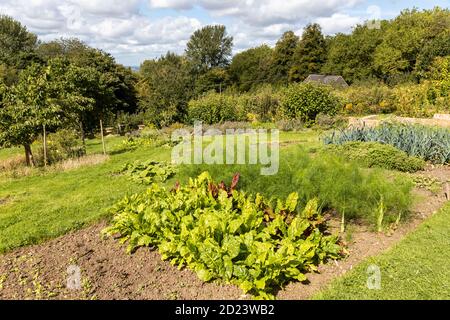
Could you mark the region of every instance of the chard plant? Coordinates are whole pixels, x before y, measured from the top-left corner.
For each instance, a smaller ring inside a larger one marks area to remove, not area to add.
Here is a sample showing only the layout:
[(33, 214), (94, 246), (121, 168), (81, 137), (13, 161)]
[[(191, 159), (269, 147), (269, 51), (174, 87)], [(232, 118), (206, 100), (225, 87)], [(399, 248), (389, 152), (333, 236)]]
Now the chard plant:
[(302, 211), (298, 210), (298, 193), (291, 193), (286, 200), (277, 199), (269, 201), (259, 194), (253, 195), (235, 189), (240, 176), (234, 176), (232, 184), (228, 187), (223, 183), (215, 184), (208, 173), (204, 172), (196, 179), (191, 179), (185, 187), (178, 184), (170, 190), (153, 183), (147, 191), (124, 198), (111, 209), (113, 216), (111, 226), (104, 230), (104, 234), (119, 237), (122, 243), (128, 243), (128, 252), (132, 252), (140, 247), (147, 246), (157, 247), (163, 259), (169, 261), (180, 268), (187, 267), (195, 272), (201, 280), (208, 282), (215, 280), (237, 285), (245, 292), (262, 299), (273, 299), (276, 291), (290, 281), (307, 281), (306, 273), (316, 271), (319, 264), (329, 259), (338, 259), (344, 254), (338, 236), (327, 234), (326, 220), (319, 211), (317, 199), (311, 200)]

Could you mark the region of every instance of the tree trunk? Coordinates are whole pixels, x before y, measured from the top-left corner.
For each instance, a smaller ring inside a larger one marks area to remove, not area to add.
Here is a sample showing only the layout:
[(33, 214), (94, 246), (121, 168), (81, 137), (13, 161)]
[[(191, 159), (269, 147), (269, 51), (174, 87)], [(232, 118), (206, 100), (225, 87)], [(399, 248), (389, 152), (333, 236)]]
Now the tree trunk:
[(27, 166), (35, 166), (35, 164), (33, 156), (32, 151), (30, 144), (26, 144), (24, 145), (25, 151), (26, 162)]

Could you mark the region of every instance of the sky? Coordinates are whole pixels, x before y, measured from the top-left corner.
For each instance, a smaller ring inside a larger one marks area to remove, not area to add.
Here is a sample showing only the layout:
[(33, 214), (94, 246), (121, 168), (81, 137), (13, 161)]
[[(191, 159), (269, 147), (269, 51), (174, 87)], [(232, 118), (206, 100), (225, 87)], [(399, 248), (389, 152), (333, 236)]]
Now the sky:
[(292, 30), (301, 36), (303, 28), (309, 23), (320, 23), (325, 34), (331, 35), (339, 32), (350, 33), (353, 26), (368, 20), (393, 18), (406, 8), (416, 7), (422, 9), (427, 9), (435, 6), (450, 7), (450, 0), (422, 0), (418, 1), (388, 0), (379, 1), (365, 0), (0, 0), (0, 13), (12, 16), (38, 35), (41, 41), (48, 41), (64, 37), (77, 37), (89, 45), (111, 53), (119, 62), (127, 66), (139, 66), (144, 60), (158, 57), (170, 51), (182, 54), (190, 36), (194, 31), (208, 24), (223, 24), (234, 39), (234, 53), (265, 43), (273, 46), (285, 30)]

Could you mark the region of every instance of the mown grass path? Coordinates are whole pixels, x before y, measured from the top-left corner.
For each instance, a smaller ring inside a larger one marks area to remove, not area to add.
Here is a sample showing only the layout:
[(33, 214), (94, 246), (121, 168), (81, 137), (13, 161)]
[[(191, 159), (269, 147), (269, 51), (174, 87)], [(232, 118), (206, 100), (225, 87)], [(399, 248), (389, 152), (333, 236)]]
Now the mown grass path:
[[(448, 202), (439, 212), (423, 223), (420, 227), (391, 249), (383, 254), (369, 259), (344, 276), (335, 280), (328, 289), (316, 295), (313, 299), (403, 299), (450, 299), (450, 270), (449, 266), (450, 260), (450, 202)], [(381, 290), (369, 289), (367, 285), (368, 278), (372, 273), (367, 272), (370, 265), (379, 266), (381, 273)]]

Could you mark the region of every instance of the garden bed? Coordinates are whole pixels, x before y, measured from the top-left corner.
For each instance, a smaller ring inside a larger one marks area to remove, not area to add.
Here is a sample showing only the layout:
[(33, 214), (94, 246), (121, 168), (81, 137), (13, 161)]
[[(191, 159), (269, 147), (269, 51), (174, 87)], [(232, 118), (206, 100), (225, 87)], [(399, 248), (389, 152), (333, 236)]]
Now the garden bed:
[[(237, 286), (203, 282), (191, 271), (187, 269), (180, 270), (161, 260), (160, 255), (154, 250), (147, 248), (141, 248), (131, 255), (125, 254), (125, 248), (121, 246), (113, 239), (101, 239), (100, 232), (107, 224), (101, 223), (83, 230), (71, 233), (39, 245), (22, 248), (0, 256), (0, 299), (7, 299), (201, 299), (248, 299)], [(412, 218), (400, 226), (395, 232), (378, 234), (371, 231), (367, 226), (355, 225), (348, 229), (349, 234), (343, 237), (347, 242), (350, 255), (342, 261), (329, 263), (320, 267), (321, 274), (308, 274), (309, 284), (292, 282), (277, 294), (277, 299), (307, 299), (330, 283), (335, 278), (351, 269), (368, 257), (377, 255), (401, 240), (404, 236), (413, 230), (425, 219), (437, 211), (446, 201), (443, 189), (435, 194), (423, 188), (414, 189), (419, 201), (414, 205)], [(78, 265), (82, 271), (81, 288), (77, 290), (67, 290), (67, 268), (71, 265)], [(442, 182), (450, 181), (450, 168), (439, 166), (424, 172), (424, 176), (434, 177)], [(331, 227), (336, 230), (339, 228), (339, 219), (331, 219)]]

